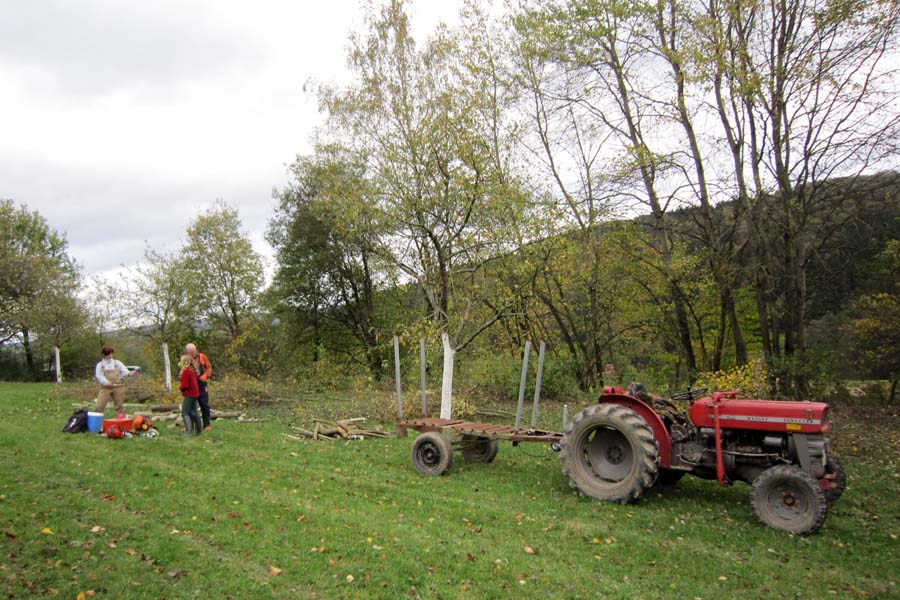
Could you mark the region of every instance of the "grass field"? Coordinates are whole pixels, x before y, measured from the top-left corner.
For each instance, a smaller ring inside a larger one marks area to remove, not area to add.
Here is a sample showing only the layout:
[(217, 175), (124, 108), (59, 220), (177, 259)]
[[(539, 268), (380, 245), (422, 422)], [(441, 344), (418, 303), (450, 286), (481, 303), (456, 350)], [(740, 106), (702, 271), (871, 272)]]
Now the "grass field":
[[(900, 598), (900, 435), (897, 409), (867, 408), (863, 415), (846, 406), (834, 411), (835, 444), (849, 474), (849, 485), (818, 534), (802, 539), (753, 523), (747, 485), (718, 489), (713, 482), (684, 478), (677, 486), (630, 507), (582, 500), (570, 491), (560, 471), (558, 456), (541, 444), (502, 445), (494, 464), (465, 464), (459, 456), (448, 476), (427, 479), (413, 472), (409, 457), (412, 438), (331, 443), (285, 441), (294, 412), (281, 405), (262, 423), (215, 422), (213, 431), (193, 440), (164, 425), (157, 439), (110, 440), (90, 434), (69, 435), (59, 432), (73, 408), (65, 389), (46, 385), (0, 384), (0, 527), (3, 531), (0, 588), (5, 597), (39, 596), (113, 598), (723, 598)], [(339, 398), (305, 396), (303, 414), (341, 413)], [(350, 415), (359, 417), (358, 398)]]

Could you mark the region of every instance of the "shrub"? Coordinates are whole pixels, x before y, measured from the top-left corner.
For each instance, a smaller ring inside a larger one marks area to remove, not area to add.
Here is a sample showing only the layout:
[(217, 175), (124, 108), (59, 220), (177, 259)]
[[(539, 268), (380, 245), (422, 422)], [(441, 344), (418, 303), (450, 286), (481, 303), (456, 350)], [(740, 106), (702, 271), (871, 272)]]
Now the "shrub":
[[(478, 410), (474, 400), (464, 392), (454, 394), (452, 401), (452, 416), (456, 419), (473, 420)], [(387, 394), (379, 398), (374, 407), (374, 413), (373, 417), (383, 422), (394, 422), (397, 418), (397, 401), (396, 394)], [(414, 419), (422, 416), (421, 405), (421, 399), (418, 391), (410, 390), (402, 393), (402, 409), (403, 419)], [(440, 390), (428, 390), (428, 403), (427, 407), (428, 416), (437, 417), (440, 413)]]
[[(462, 395), (485, 400), (516, 400), (518, 396), (522, 365), (521, 356), (515, 358), (505, 355), (482, 353), (466, 356), (457, 363), (458, 375), (454, 374), (454, 386), (461, 385), (470, 389)], [(541, 392), (541, 399), (559, 399), (577, 396), (581, 393), (574, 375), (576, 366), (571, 360), (554, 356), (547, 352), (542, 373)], [(538, 366), (538, 352), (533, 348), (529, 358), (529, 365), (526, 383), (525, 397), (529, 400), (533, 398)]]
[(244, 409), (255, 404), (273, 400), (275, 396), (272, 383), (259, 380), (247, 375), (238, 373), (230, 373), (220, 378), (216, 377), (210, 385), (210, 403), (217, 409)]
[(740, 391), (742, 396), (746, 398), (766, 398), (770, 396), (769, 387), (769, 372), (764, 360), (758, 359), (746, 364), (734, 367), (726, 371), (706, 372), (700, 374), (696, 382), (696, 387), (708, 387), (710, 391)]

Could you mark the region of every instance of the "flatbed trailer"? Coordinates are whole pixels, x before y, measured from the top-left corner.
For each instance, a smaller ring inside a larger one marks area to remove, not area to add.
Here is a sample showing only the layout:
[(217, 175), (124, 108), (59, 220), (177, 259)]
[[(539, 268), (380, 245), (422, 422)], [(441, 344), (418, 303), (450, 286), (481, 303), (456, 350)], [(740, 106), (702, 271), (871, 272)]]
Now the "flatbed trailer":
[(443, 475), (452, 465), (454, 451), (459, 451), (467, 462), (492, 462), (498, 453), (500, 439), (510, 441), (515, 445), (524, 442), (539, 442), (548, 443), (557, 448), (562, 437), (562, 433), (532, 429), (518, 429), (506, 425), (472, 422), (456, 419), (445, 419), (428, 417), (400, 421), (397, 425), (397, 437), (407, 437), (409, 428), (421, 433), (412, 445), (412, 462), (415, 469), (420, 473), (427, 476)]

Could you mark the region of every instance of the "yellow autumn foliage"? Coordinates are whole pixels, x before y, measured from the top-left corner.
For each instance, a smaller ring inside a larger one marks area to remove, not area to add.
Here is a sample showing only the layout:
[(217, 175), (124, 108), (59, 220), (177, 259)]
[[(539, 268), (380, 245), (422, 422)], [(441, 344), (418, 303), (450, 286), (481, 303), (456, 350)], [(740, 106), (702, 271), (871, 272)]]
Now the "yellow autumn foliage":
[(769, 372), (765, 360), (758, 359), (730, 369), (711, 372), (702, 372), (698, 377), (695, 387), (708, 387), (710, 392), (719, 391), (740, 391), (740, 397), (747, 398), (770, 398), (769, 385)]

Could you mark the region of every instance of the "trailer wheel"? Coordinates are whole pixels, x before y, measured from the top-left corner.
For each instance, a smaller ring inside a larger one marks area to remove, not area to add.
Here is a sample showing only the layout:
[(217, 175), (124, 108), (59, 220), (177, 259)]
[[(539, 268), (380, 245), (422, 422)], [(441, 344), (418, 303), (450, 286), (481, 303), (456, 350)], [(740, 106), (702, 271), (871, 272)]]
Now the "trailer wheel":
[(413, 465), (416, 471), (425, 476), (438, 476), (447, 472), (453, 464), (453, 450), (449, 440), (437, 432), (426, 432), (417, 437), (412, 447), (411, 455)]
[(462, 435), (461, 453), (464, 459), (468, 462), (480, 462), (489, 463), (493, 461), (498, 453), (499, 445), (499, 440), (472, 435)]
[(825, 521), (828, 506), (823, 489), (817, 479), (796, 465), (777, 465), (762, 472), (753, 483), (751, 495), (754, 516), (762, 523), (768, 526), (801, 535), (809, 535), (818, 530)]
[(563, 472), (569, 479), (569, 485), (581, 494), (597, 499), (625, 503), (637, 501), (655, 481), (659, 467), (659, 456), (658, 445), (652, 431), (643, 419), (632, 409), (616, 404), (597, 404), (584, 409), (567, 426), (561, 442), (561, 459)]
[(826, 475), (834, 475), (834, 479), (821, 479), (821, 481), (826, 500), (830, 503), (835, 501), (840, 498), (843, 493), (846, 486), (847, 478), (843, 465), (836, 456), (829, 454), (826, 459), (825, 470)]

